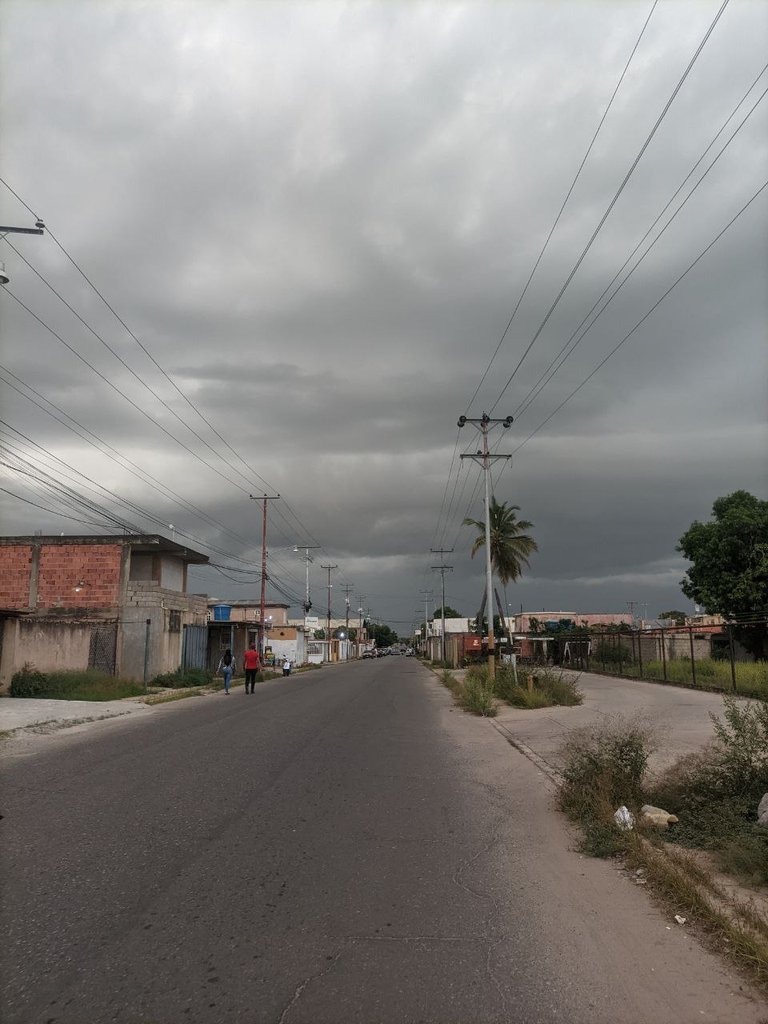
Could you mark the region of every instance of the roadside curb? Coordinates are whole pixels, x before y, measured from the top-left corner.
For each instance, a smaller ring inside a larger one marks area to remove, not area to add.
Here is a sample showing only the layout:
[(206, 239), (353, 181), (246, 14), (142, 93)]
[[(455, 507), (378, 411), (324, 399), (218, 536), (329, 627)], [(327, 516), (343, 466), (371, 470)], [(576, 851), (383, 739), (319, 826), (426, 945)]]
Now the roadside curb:
[(556, 788), (562, 779), (562, 774), (555, 766), (551, 765), (526, 744), (518, 739), (502, 724), (493, 719), (488, 718), (490, 723), (507, 741), (513, 747), (527, 758), (547, 777), (552, 786)]

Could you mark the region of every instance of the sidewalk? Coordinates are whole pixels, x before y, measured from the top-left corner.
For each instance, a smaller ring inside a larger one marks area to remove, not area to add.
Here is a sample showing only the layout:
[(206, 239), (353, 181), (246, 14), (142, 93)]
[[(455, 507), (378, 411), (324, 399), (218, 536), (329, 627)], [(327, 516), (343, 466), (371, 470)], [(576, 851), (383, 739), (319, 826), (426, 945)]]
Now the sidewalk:
[[(584, 704), (579, 706), (546, 708), (536, 710), (518, 709), (500, 703), (497, 717), (491, 721), (510, 737), (530, 749), (552, 768), (558, 768), (558, 751), (569, 731), (596, 723), (612, 715), (635, 716), (653, 728), (658, 744), (649, 761), (650, 770), (657, 773), (681, 756), (698, 750), (715, 736), (709, 712), (721, 716), (723, 706), (720, 694), (634, 680), (583, 673), (578, 678), (578, 687), (584, 694)], [(454, 672), (455, 677), (462, 678), (464, 672)]]
[(2, 697), (0, 701), (0, 733), (39, 728), (72, 725), (87, 721), (93, 721), (132, 714), (151, 714), (153, 709), (142, 702), (142, 697), (110, 701), (79, 701), (48, 699)]

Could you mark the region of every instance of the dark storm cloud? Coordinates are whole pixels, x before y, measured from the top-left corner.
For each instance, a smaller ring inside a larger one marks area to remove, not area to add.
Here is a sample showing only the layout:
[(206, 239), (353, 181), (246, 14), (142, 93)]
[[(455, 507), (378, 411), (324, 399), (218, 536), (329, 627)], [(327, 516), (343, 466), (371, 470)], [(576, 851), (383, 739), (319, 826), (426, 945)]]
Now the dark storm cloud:
[[(489, 362), (651, 4), (335, 4), (9, 2), (3, 6), (3, 176), (39, 212), (146, 346), (216, 429), (300, 515), (274, 511), (270, 532), (285, 579), (301, 592), (302, 564), (290, 547), (311, 532), (382, 616), (409, 617), (418, 591), (431, 579), (429, 546), (456, 544), (450, 603), (470, 611), (482, 586), (482, 564), (468, 558), (472, 530), (460, 526), (464, 514), (481, 515), (473, 467), (449, 479), (457, 422)], [(514, 600), (587, 611), (638, 600), (679, 605), (677, 539), (694, 517), (705, 518), (715, 497), (741, 486), (765, 494), (766, 200), (764, 195), (592, 380), (518, 452), (496, 489), (533, 521), (540, 549)], [(762, 6), (733, 0), (568, 290), (502, 398), (501, 391), (618, 187), (718, 7), (716, 3), (659, 4), (547, 252), (471, 410), (516, 411), (732, 111), (764, 63), (768, 13)], [(4, 418), (75, 466), (202, 540), (249, 559), (259, 558), (253, 494), (264, 487), (177, 394), (47, 238), (13, 242), (106, 341), (214, 451), (162, 407), (4, 245), (14, 292), (126, 395), (214, 468), (207, 468), (127, 404), (8, 298), (2, 302), (3, 361), (12, 371), (217, 521), (211, 525), (83, 443), (16, 394), (3, 387)], [(646, 313), (767, 177), (766, 102), (757, 110), (635, 274), (536, 400), (519, 414), (500, 451), (518, 447)], [(0, 506), (8, 530), (80, 528), (3, 496)], [(27, 212), (2, 189), (0, 219), (26, 224)], [(43, 502), (40, 493), (11, 475), (8, 489)], [(200, 583), (221, 594), (231, 583), (203, 572)], [(477, 444), (465, 429), (460, 450)]]

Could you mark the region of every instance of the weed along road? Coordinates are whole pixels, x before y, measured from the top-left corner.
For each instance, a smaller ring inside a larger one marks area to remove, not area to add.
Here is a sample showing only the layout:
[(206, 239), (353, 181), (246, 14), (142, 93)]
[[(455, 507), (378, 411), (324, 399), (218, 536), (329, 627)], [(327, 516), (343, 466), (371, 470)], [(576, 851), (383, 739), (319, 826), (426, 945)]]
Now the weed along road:
[(553, 804), (550, 782), (488, 722), (453, 709), (449, 693), (414, 659), (386, 658), (266, 682), (251, 696), (241, 689), (161, 706), (150, 714), (95, 723), (77, 733), (35, 737), (31, 746), (5, 741), (2, 762), (2, 997), (0, 1017), (5, 1024), (263, 1024), (493, 1024), (629, 1024), (758, 1023), (767, 1014), (742, 981), (609, 864), (580, 857)]

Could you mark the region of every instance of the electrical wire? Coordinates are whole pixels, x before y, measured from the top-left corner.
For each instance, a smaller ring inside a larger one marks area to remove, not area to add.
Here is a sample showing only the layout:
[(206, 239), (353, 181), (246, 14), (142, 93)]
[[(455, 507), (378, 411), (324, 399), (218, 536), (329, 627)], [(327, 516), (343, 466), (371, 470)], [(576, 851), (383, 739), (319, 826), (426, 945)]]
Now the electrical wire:
[(696, 50), (651, 129), (589, 239), (529, 343), (525, 349), (490, 410), (494, 412), (523, 363), (544, 329), (556, 307), (576, 274), (602, 228), (624, 190), (689, 75), (727, 6), (730, 0), (724, 0), (699, 44)]

